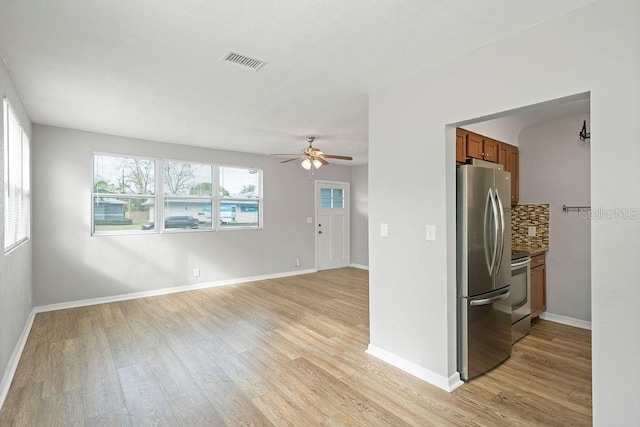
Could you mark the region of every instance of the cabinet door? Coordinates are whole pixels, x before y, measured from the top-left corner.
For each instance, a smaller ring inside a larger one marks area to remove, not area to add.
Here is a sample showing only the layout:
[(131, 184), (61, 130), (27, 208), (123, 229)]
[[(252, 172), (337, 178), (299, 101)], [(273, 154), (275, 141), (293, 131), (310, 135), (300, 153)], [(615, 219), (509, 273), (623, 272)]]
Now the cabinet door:
[(467, 141), (467, 132), (462, 129), (458, 128), (456, 130), (456, 163), (465, 163), (467, 159), (466, 149)]
[(531, 269), (530, 282), (531, 299), (530, 303), (531, 309), (531, 317), (534, 318), (540, 316), (538, 315), (546, 310), (546, 304), (545, 273), (546, 273), (544, 264), (542, 266)]
[(498, 141), (488, 138), (484, 138), (483, 141), (484, 156), (484, 160), (495, 163), (498, 163), (498, 145), (499, 145)]
[(511, 205), (516, 205), (519, 200), (519, 151), (518, 147), (513, 146), (509, 146), (508, 161), (509, 167), (508, 171), (511, 172)]
[(483, 159), (483, 137), (479, 135), (475, 134), (471, 132), (468, 132), (467, 137), (466, 156), (479, 159)]
[(497, 164), (498, 162), (502, 166), (504, 171), (510, 172), (509, 157), (508, 158), (509, 152), (509, 144), (499, 143), (498, 146), (498, 159)]

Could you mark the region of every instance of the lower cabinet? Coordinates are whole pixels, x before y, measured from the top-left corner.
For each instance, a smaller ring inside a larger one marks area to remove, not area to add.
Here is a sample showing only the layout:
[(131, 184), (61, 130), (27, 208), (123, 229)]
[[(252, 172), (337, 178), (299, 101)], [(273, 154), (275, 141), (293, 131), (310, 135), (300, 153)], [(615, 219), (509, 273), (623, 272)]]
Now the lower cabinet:
[(545, 252), (531, 257), (530, 289), (531, 293), (531, 299), (530, 303), (531, 309), (531, 318), (533, 319), (538, 317), (542, 312), (546, 311), (546, 273)]

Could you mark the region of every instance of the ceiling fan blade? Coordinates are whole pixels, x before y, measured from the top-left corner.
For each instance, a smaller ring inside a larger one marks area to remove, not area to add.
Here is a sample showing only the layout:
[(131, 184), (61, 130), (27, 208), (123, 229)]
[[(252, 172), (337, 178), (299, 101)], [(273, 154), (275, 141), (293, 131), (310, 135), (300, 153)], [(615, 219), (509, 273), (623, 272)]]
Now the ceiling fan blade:
[(321, 165), (326, 165), (330, 163), (328, 162), (322, 157), (317, 157), (316, 159), (320, 161), (323, 164)]
[(281, 161), (280, 163), (285, 163), (300, 159), (300, 157), (301, 156), (297, 157)]
[(323, 158), (324, 157), (327, 158), (345, 160), (353, 160), (353, 158), (349, 156), (334, 155), (328, 154), (324, 154)]

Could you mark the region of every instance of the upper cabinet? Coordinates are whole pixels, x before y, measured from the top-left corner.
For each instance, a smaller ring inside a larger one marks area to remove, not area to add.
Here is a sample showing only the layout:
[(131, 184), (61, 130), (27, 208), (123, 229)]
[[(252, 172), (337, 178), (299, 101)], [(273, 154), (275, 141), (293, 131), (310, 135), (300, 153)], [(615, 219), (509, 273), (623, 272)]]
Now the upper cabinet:
[(467, 143), (466, 145), (467, 140), (467, 136), (468, 132), (463, 129), (456, 128), (456, 160), (457, 164), (461, 164), (466, 162), (467, 156), (466, 152)]
[(515, 205), (518, 203), (519, 189), (519, 148), (466, 130), (461, 128), (456, 128), (456, 163), (459, 164), (469, 163), (470, 159), (475, 158), (495, 163), (501, 164), (504, 170), (511, 173), (511, 205)]
[(519, 200), (519, 151), (518, 147), (512, 146), (508, 146), (508, 166), (507, 171), (511, 172), (512, 185), (511, 194), (511, 205), (516, 205)]
[(466, 153), (467, 157), (480, 159), (496, 163), (498, 162), (498, 141), (471, 132), (467, 132), (467, 136)]

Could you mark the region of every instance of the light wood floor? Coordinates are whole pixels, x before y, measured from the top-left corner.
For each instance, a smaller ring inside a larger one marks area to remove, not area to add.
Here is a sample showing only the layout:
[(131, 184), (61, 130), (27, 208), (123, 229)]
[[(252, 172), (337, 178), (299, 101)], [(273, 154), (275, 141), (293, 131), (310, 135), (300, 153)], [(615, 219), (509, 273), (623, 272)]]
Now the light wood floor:
[(292, 277), (46, 313), (37, 315), (5, 404), (0, 412), (0, 426), (163, 425), (205, 426), (268, 425), (418, 426), (441, 425), (591, 425), (591, 332), (539, 320), (529, 335), (514, 346), (512, 357), (498, 368), (449, 394), (363, 353), (368, 345), (368, 272), (350, 268)]

